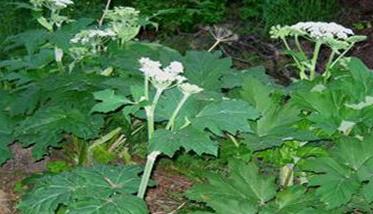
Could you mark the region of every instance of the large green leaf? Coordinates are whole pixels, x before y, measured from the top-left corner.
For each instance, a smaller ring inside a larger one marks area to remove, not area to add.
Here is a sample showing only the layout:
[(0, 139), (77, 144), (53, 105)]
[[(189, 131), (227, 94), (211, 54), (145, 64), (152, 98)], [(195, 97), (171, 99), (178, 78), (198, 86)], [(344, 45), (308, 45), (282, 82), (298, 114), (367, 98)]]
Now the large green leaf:
[(372, 192), (373, 182), (373, 178), (371, 169), (373, 169), (373, 153), (371, 152), (373, 149), (373, 137), (368, 137), (362, 141), (355, 138), (348, 138), (346, 137), (341, 140), (331, 152), (329, 157), (323, 157), (307, 161), (303, 166), (306, 170), (315, 172), (318, 174), (310, 178), (309, 186), (319, 186), (316, 191), (316, 193), (327, 206), (329, 208), (334, 208), (349, 203), (352, 198), (352, 196), (359, 193), (360, 188), (362, 188), (363, 194), (368, 201), (373, 201)]
[(217, 156), (218, 146), (208, 137), (210, 136), (206, 133), (198, 130), (191, 127), (188, 127), (180, 130), (172, 131), (161, 129), (155, 131), (154, 135), (150, 141), (149, 150), (152, 151), (159, 151), (171, 157), (173, 156), (175, 152), (182, 148), (183, 148), (187, 151), (193, 151), (200, 155), (203, 153), (209, 154)]
[(208, 178), (209, 184), (200, 184), (196, 185), (190, 190), (187, 193), (188, 198), (205, 203), (210, 207), (214, 209), (216, 214), (238, 214), (257, 213), (260, 207), (270, 200), (275, 197), (276, 191), (276, 186), (274, 183), (274, 178), (270, 176), (262, 176), (258, 174), (258, 168), (252, 163), (246, 164), (243, 162), (230, 162), (230, 176), (226, 178), (215, 175), (209, 175)]
[(255, 107), (258, 112), (260, 112), (261, 116), (256, 122), (251, 124), (253, 132), (246, 135), (246, 141), (252, 150), (260, 150), (280, 145), (286, 140), (311, 140), (316, 138), (312, 133), (307, 130), (298, 129), (297, 123), (302, 119), (299, 116), (300, 112), (299, 108), (293, 104), (291, 100), (286, 100), (284, 97), (284, 93), (281, 89), (269, 82), (263, 82), (259, 79), (253, 76), (251, 76), (246, 78), (242, 87), (241, 93), (241, 97)]
[(33, 145), (33, 155), (38, 159), (42, 158), (47, 152), (49, 147), (58, 147), (58, 143), (62, 141), (64, 133), (72, 134), (83, 139), (90, 139), (98, 136), (100, 129), (103, 124), (103, 119), (97, 115), (92, 116), (88, 114), (85, 114), (76, 109), (63, 109), (59, 107), (51, 107), (49, 108), (43, 108), (37, 111), (33, 116), (28, 118), (21, 122), (15, 130), (14, 136), (25, 145)]
[(232, 62), (230, 58), (221, 58), (222, 55), (221, 52), (214, 52), (214, 53), (195, 51), (188, 51), (182, 61), (185, 67), (185, 75), (191, 83), (195, 84), (207, 90), (220, 90), (222, 87), (222, 83), (221, 79), (223, 75), (232, 72)]
[(70, 172), (66, 172), (56, 175), (48, 175), (36, 180), (33, 188), (23, 196), (21, 202), (17, 205), (22, 214), (55, 214), (60, 207), (66, 206), (67, 213), (76, 213), (93, 214), (106, 213), (129, 214), (144, 214), (148, 213), (145, 202), (133, 195), (137, 190), (140, 180), (138, 174), (142, 171), (139, 167), (131, 166), (127, 167), (119, 166), (98, 166), (91, 168), (77, 168)]
[(200, 130), (208, 129), (217, 135), (223, 135), (223, 132), (226, 131), (232, 134), (236, 134), (237, 131), (247, 132), (251, 131), (250, 126), (249, 128), (248, 120), (256, 120), (259, 116), (258, 112), (251, 106), (247, 103), (243, 101), (239, 100), (227, 100), (223, 100), (219, 102), (209, 104), (202, 109), (195, 117), (192, 121), (192, 126)]
[[(292, 92), (292, 96), (298, 107), (311, 113), (307, 119), (312, 122), (313, 126), (330, 136), (338, 132), (357, 134), (361, 134), (360, 128), (369, 130), (372, 126), (373, 104), (370, 99), (373, 97), (373, 91), (371, 85), (373, 85), (373, 74), (360, 60), (353, 58), (347, 64), (346, 69), (337, 70), (333, 77), (329, 82), (321, 83), (316, 82), (307, 83), (303, 81), (297, 84), (302, 86)], [(349, 131), (344, 126), (347, 122), (354, 124)]]
[(111, 196), (109, 201), (107, 198), (88, 198), (83, 201), (76, 201), (72, 203), (69, 207), (68, 214), (102, 214), (106, 213), (119, 214), (144, 214), (148, 213), (144, 201), (137, 197), (130, 195), (114, 195), (112, 198)]
[(115, 94), (114, 90), (106, 89), (107, 90), (99, 91), (94, 93), (94, 96), (96, 100), (100, 100), (101, 102), (97, 104), (93, 107), (91, 111), (94, 112), (100, 112), (105, 113), (116, 110), (120, 107), (126, 104), (130, 104), (133, 103), (124, 96), (119, 95), (115, 95)]
[(278, 193), (275, 200), (265, 207), (259, 214), (274, 214), (272, 213), (281, 214), (313, 214), (311, 213), (327, 214), (331, 212), (320, 207), (320, 204), (317, 198), (313, 192), (307, 192), (307, 188), (300, 186), (292, 186)]

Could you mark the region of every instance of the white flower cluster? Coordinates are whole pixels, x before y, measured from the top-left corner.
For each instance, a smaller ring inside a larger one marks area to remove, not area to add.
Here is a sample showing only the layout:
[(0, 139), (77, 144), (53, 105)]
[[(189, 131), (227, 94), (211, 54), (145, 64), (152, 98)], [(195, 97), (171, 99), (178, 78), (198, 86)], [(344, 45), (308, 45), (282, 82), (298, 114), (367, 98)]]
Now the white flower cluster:
[(64, 8), (68, 6), (69, 5), (73, 4), (73, 1), (69, 0), (52, 0), (52, 1), (57, 7)]
[(30, 0), (30, 3), (33, 4), (34, 7), (39, 8), (43, 6), (44, 6), (50, 9), (63, 9), (70, 5), (74, 4), (75, 3), (71, 0)]
[(342, 40), (347, 39), (350, 35), (354, 35), (354, 33), (351, 29), (343, 27), (342, 25), (337, 24), (333, 22), (329, 23), (323, 22), (300, 22), (296, 24), (291, 26), (290, 25), (290, 29), (296, 30), (307, 33), (310, 37), (315, 38), (324, 38), (324, 37), (341, 39)]
[(112, 29), (118, 36), (121, 40), (123, 42), (128, 41), (136, 37), (140, 30), (139, 18), (139, 14), (140, 12), (135, 9), (131, 7), (114, 7), (114, 9), (113, 10), (109, 10), (106, 15), (106, 19), (110, 20), (109, 24)]
[(297, 35), (309, 37), (309, 38), (318, 40), (321, 39), (334, 39), (343, 41), (349, 38), (355, 34), (351, 29), (343, 27), (343, 26), (333, 22), (329, 23), (323, 22), (300, 22), (290, 26), (282, 26), (278, 25), (272, 27), (270, 33), (272, 38), (284, 38), (288, 36), (295, 36)]
[(91, 44), (95, 40), (99, 40), (107, 38), (113, 38), (116, 36), (115, 32), (110, 29), (101, 30), (97, 29), (93, 29), (89, 30), (83, 30), (74, 36), (70, 41), (70, 42), (75, 44), (79, 43), (84, 45)]
[(139, 61), (141, 66), (140, 71), (142, 71), (146, 77), (150, 78), (149, 79), (156, 88), (163, 90), (168, 88), (174, 83), (179, 86), (180, 90), (185, 94), (193, 94), (201, 92), (203, 89), (195, 85), (188, 83), (184, 83), (187, 79), (181, 75), (184, 71), (183, 65), (179, 62), (175, 61), (171, 62), (168, 66), (162, 69), (160, 61), (154, 61), (148, 58), (143, 57)]

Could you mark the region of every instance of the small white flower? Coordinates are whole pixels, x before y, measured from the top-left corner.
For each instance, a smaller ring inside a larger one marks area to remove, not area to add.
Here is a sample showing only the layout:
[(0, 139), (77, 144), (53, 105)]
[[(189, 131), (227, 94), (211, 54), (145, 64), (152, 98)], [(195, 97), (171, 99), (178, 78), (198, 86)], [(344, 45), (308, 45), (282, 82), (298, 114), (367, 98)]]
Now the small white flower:
[(179, 85), (179, 87), (183, 94), (185, 94), (189, 95), (199, 93), (203, 91), (203, 88), (200, 87), (196, 85), (188, 83), (183, 83)]

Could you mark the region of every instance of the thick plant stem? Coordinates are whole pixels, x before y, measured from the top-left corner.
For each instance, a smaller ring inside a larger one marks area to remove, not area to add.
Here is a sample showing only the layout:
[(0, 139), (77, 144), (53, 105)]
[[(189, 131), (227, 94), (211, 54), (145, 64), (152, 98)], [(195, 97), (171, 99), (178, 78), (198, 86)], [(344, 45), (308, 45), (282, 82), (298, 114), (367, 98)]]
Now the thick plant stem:
[(146, 100), (149, 100), (149, 77), (147, 76), (145, 76), (144, 85), (144, 95)]
[(169, 120), (169, 121), (166, 126), (167, 131), (168, 130), (172, 129), (177, 115), (180, 111), (182, 107), (185, 103), (189, 97), (190, 96), (189, 94), (185, 94), (180, 101), (177, 106)]
[(310, 80), (313, 80), (316, 76), (316, 67), (319, 54), (322, 43), (321, 42), (317, 42), (315, 46), (315, 47), (312, 60), (311, 63), (310, 76)]
[(336, 51), (332, 50), (332, 52), (329, 57), (328, 61), (325, 67), (325, 70), (322, 76), (325, 77), (325, 80), (329, 78), (330, 76), (331, 63), (332, 63), (336, 53)]
[(219, 43), (220, 45), (221, 40), (216, 40), (216, 41), (208, 50), (208, 52), (211, 52)]
[(148, 125), (148, 139), (149, 141), (152, 137), (154, 132), (154, 115), (156, 106), (158, 102), (163, 91), (162, 89), (157, 89), (156, 93), (153, 99), (153, 101), (151, 105), (146, 107), (145, 110), (147, 115)]
[(137, 196), (138, 197), (142, 199), (144, 198), (147, 188), (152, 171), (157, 157), (160, 153), (161, 152), (155, 151), (154, 151), (147, 156), (147, 160), (144, 171), (139, 188)]
[(347, 49), (336, 58), (337, 59), (332, 62), (334, 63), (331, 63), (330, 68), (334, 67), (337, 62), (344, 57), (347, 53), (354, 45), (354, 43), (352, 43)]

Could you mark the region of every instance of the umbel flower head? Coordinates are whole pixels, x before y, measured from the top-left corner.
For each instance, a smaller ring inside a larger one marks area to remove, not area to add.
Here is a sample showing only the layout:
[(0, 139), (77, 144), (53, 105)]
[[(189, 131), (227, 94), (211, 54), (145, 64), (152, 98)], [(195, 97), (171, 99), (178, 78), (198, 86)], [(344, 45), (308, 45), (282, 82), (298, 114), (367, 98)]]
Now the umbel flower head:
[(114, 9), (113, 10), (109, 10), (106, 15), (106, 19), (110, 20), (110, 25), (112, 29), (118, 36), (121, 40), (123, 42), (128, 41), (134, 38), (138, 34), (140, 30), (139, 11), (131, 7), (114, 7)]
[(83, 30), (74, 36), (70, 41), (72, 43), (79, 43), (84, 45), (89, 44), (94, 40), (106, 38), (112, 38), (116, 36), (115, 32), (114, 32), (110, 29), (101, 30), (99, 29), (92, 29), (90, 30)]
[(44, 6), (50, 9), (63, 9), (72, 4), (73, 4), (73, 1), (71, 0), (30, 0), (30, 3), (36, 8), (40, 8)]
[(350, 35), (354, 35), (354, 33), (351, 29), (343, 27), (342, 25), (337, 24), (333, 22), (329, 23), (321, 22), (300, 22), (296, 24), (289, 27), (292, 28), (290, 29), (302, 31), (309, 34), (310, 37), (315, 38), (322, 38), (324, 37), (341, 39), (342, 40), (347, 39)]
[(312, 39), (325, 39), (325, 38), (341, 40), (345, 40), (354, 35), (354, 32), (350, 29), (338, 24), (333, 22), (329, 23), (323, 22), (300, 22), (290, 26), (282, 26), (278, 25), (272, 27), (270, 33), (272, 38), (284, 38), (288, 36), (292, 36), (299, 35), (308, 37)]
[(165, 89), (172, 85), (174, 83), (179, 84), (185, 81), (186, 79), (185, 77), (181, 75), (183, 73), (184, 69), (183, 65), (179, 62), (176, 61), (172, 62), (166, 67), (162, 69), (161, 67), (161, 63), (158, 61), (154, 61), (148, 58), (144, 57), (142, 57), (139, 61), (141, 66), (140, 71), (142, 71), (146, 77), (148, 77), (154, 86), (158, 89)]

